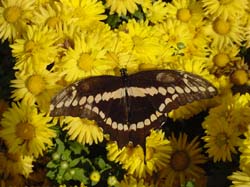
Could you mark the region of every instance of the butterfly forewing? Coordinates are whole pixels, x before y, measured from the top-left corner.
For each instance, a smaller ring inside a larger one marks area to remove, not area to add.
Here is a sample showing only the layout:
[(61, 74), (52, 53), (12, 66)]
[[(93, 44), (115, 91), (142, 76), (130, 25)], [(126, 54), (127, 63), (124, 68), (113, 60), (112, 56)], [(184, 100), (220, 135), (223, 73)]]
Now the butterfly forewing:
[(119, 147), (126, 145), (130, 140), (135, 145), (139, 144), (145, 148), (145, 138), (149, 133), (151, 128), (158, 128), (165, 119), (165, 114), (177, 108), (193, 101), (212, 97), (217, 94), (215, 87), (210, 83), (199, 76), (186, 72), (171, 70), (154, 70), (152, 71), (145, 71), (127, 76), (125, 73), (123, 77), (111, 76), (100, 76), (87, 78), (72, 84), (63, 90), (56, 96), (52, 99), (50, 116), (75, 116), (96, 121), (103, 129), (105, 133), (109, 133), (112, 139), (118, 142)]
[[(117, 86), (122, 88), (122, 82), (119, 77), (111, 76), (101, 76), (97, 77), (92, 77), (81, 80), (74, 83), (70, 85), (64, 89), (60, 92), (52, 99), (50, 109), (50, 116), (58, 116), (67, 115), (80, 117), (85, 118), (89, 118), (89, 112), (87, 112), (89, 108), (93, 108), (95, 104), (97, 104), (108, 100), (112, 97), (109, 93), (113, 92), (117, 90)], [(87, 113), (83, 112), (85, 108)], [(108, 105), (105, 106), (109, 109)]]
[(167, 113), (172, 110), (191, 102), (202, 99), (210, 98), (216, 95), (218, 90), (214, 87), (211, 83), (199, 76), (189, 73), (181, 71), (171, 70), (156, 70), (152, 71), (145, 71), (134, 74), (130, 76), (130, 87), (139, 87), (139, 89), (143, 88), (146, 97), (153, 103), (154, 107), (162, 113)]

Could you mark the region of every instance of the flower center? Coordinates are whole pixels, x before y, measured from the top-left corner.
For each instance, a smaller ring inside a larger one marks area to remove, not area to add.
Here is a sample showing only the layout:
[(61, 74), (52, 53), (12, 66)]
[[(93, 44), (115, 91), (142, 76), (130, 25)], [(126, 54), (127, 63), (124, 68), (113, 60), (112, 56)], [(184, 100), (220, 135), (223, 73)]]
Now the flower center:
[(41, 93), (45, 88), (45, 82), (41, 76), (37, 75), (33, 75), (29, 77), (26, 82), (26, 86), (31, 93), (35, 95), (37, 95)]
[(237, 85), (243, 85), (247, 83), (248, 79), (248, 73), (244, 70), (240, 69), (238, 70), (237, 70), (234, 72), (233, 73), (230, 78), (231, 78), (232, 82)]
[(34, 138), (35, 136), (35, 127), (32, 125), (26, 122), (23, 122), (19, 123), (16, 127), (16, 133), (17, 137), (18, 137), (25, 140), (30, 140)]
[(31, 40), (30, 40), (26, 42), (24, 46), (25, 53), (26, 52), (32, 52), (35, 47), (35, 42)]
[(89, 54), (85, 53), (83, 53), (80, 57), (78, 61), (78, 67), (83, 70), (86, 71), (91, 71), (92, 67), (93, 69), (93, 64), (94, 60)]
[(90, 175), (90, 180), (94, 182), (99, 182), (101, 177), (100, 173), (97, 171), (93, 171)]
[(59, 18), (56, 16), (48, 18), (46, 24), (51, 28), (55, 28), (60, 22), (60, 18)]
[(6, 21), (10, 23), (13, 23), (17, 21), (21, 15), (21, 11), (19, 7), (15, 6), (10, 7), (6, 8), (3, 14)]
[(185, 22), (189, 21), (192, 15), (191, 16), (191, 11), (187, 8), (182, 8), (177, 11), (177, 16), (176, 14), (177, 19), (183, 22)]
[(176, 151), (171, 155), (170, 164), (172, 168), (176, 171), (182, 171), (186, 169), (186, 167), (187, 169), (190, 163), (190, 159), (189, 156), (186, 151), (180, 150), (182, 151)]
[(216, 144), (220, 147), (221, 147), (227, 144), (228, 142), (228, 140), (227, 142), (228, 138), (226, 134), (224, 133), (219, 133), (216, 137)]
[(225, 35), (229, 33), (230, 29), (230, 23), (226, 21), (218, 19), (216, 19), (213, 23), (213, 30), (217, 33), (221, 35)]
[(230, 60), (227, 54), (223, 53), (220, 53), (216, 54), (213, 58), (213, 60), (214, 64), (220, 67), (224, 67), (228, 64)]

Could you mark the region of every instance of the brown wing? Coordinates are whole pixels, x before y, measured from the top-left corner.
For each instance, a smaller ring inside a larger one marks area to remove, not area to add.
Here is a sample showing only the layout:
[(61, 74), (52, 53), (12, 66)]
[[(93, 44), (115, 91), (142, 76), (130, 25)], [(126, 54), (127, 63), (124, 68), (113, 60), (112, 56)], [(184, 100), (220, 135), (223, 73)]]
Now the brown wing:
[(178, 107), (194, 101), (206, 98), (210, 98), (217, 94), (216, 88), (210, 83), (199, 76), (190, 73), (172, 70), (155, 70), (153, 71), (145, 71), (134, 74), (127, 77), (103, 76), (93, 77), (87, 78), (72, 84), (63, 90), (52, 99), (50, 116), (75, 116), (96, 121), (103, 129), (105, 133), (109, 133), (112, 139), (118, 142), (119, 147), (126, 145), (130, 140), (135, 145), (139, 144), (145, 148), (145, 139), (152, 128), (158, 128), (165, 119), (165, 114)]

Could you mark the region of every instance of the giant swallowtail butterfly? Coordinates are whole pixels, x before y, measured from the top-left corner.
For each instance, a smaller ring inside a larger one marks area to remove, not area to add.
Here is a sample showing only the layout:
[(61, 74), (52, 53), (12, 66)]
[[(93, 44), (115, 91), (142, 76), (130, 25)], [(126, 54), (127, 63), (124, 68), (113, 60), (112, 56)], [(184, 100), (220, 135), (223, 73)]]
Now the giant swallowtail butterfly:
[(134, 146), (138, 144), (145, 147), (145, 138), (149, 133), (151, 128), (159, 128), (166, 118), (166, 114), (172, 110), (191, 102), (198, 100), (212, 97), (217, 94), (216, 88), (206, 80), (199, 76), (185, 72), (173, 70), (156, 70), (144, 71), (127, 76), (126, 69), (121, 69), (121, 77), (106, 75), (86, 78), (72, 84), (67, 87), (57, 94), (52, 100), (50, 108), (50, 116), (73, 116), (95, 120), (101, 126), (105, 133), (110, 134), (111, 140), (116, 140), (120, 148), (132, 141)]

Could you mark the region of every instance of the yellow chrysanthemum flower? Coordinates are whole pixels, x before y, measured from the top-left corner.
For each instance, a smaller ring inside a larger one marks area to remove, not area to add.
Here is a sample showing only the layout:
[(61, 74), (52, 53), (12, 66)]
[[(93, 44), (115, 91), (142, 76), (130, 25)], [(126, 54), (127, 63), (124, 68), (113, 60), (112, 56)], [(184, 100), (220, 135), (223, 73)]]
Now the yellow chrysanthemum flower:
[[(234, 85), (239, 85), (241, 86), (247, 84), (249, 85), (249, 77), (250, 79), (248, 68), (247, 66), (247, 70), (243, 69), (238, 69), (236, 70), (230, 75), (231, 81)], [(242, 59), (243, 61), (245, 60), (243, 59)]]
[(232, 65), (232, 63), (240, 59), (241, 58), (236, 56), (238, 55), (240, 50), (239, 46), (234, 45), (232, 46), (224, 46), (221, 48), (220, 48), (217, 46), (211, 46), (209, 50), (210, 54), (209, 56), (211, 60), (210, 59), (208, 64), (213, 70), (214, 71), (218, 70), (218, 68), (224, 68), (227, 66)]
[(119, 150), (116, 143), (110, 143), (107, 145), (108, 155), (109, 160), (121, 163), (124, 169), (126, 169), (128, 173), (138, 178), (144, 178), (148, 175), (152, 175), (155, 172), (157, 172), (164, 168), (168, 164), (170, 156), (169, 156), (171, 152), (171, 148), (168, 140), (164, 138), (164, 133), (161, 131), (151, 131), (151, 135), (146, 138), (146, 154), (145, 156), (143, 150), (140, 146), (132, 147), (124, 147), (123, 149)]
[(180, 43), (184, 44), (185, 47), (187, 43), (192, 42), (192, 35), (189, 31), (189, 28), (185, 25), (178, 21), (174, 19), (169, 19), (165, 22), (156, 26), (158, 29), (158, 31), (163, 40), (168, 43), (168, 46), (172, 47), (177, 48), (177, 45)]
[(203, 126), (207, 126), (205, 131), (206, 135), (202, 137), (206, 143), (204, 148), (207, 148), (207, 152), (214, 162), (221, 161), (232, 161), (231, 153), (237, 153), (236, 148), (240, 144), (240, 140), (239, 135), (240, 135), (235, 126), (230, 125), (223, 117), (219, 118), (213, 118), (209, 115), (203, 123)]
[[(191, 32), (186, 24), (183, 24), (175, 19), (167, 19), (166, 21), (161, 24), (156, 24), (155, 29), (162, 41), (158, 43), (164, 42), (164, 48), (159, 52), (165, 51), (163, 52), (168, 51), (169, 54), (174, 55), (181, 55), (182, 53), (181, 49), (185, 48), (189, 44), (187, 43), (192, 43), (193, 33)], [(173, 61), (167, 56), (164, 58), (165, 62), (169, 62), (172, 63)]]
[(173, 0), (172, 2), (167, 4), (168, 11), (167, 13), (170, 18), (173, 18), (178, 20), (183, 23), (188, 23), (190, 27), (197, 22), (200, 22), (203, 18), (203, 12), (201, 2), (200, 2), (196, 0)]
[(229, 176), (228, 175), (228, 179), (232, 181), (232, 185), (229, 186), (232, 187), (246, 187), (250, 186), (250, 176), (249, 167), (248, 170), (243, 171), (239, 171), (233, 172), (233, 174)]
[(96, 24), (95, 22), (95, 27), (90, 27), (85, 31), (87, 32), (86, 35), (88, 35), (87, 41), (88, 40), (92, 39), (95, 40), (97, 42), (102, 43), (103, 47), (109, 49), (113, 47), (116, 43), (117, 36), (117, 32), (113, 30), (111, 30), (110, 26), (102, 22), (97, 22)]
[(127, 23), (122, 24), (119, 28), (118, 32), (119, 38), (121, 42), (123, 45), (124, 49), (131, 51), (132, 50), (136, 57), (137, 58), (142, 62), (140, 63), (145, 63), (154, 64), (156, 67), (159, 62), (155, 59), (161, 52), (163, 50), (158, 32), (155, 28), (148, 25), (148, 21), (142, 22), (144, 21), (137, 22), (133, 19), (134, 20), (131, 20)]
[[(169, 29), (173, 29), (177, 30), (173, 32), (173, 34), (178, 33), (176, 34), (180, 35), (175, 37), (175, 35), (171, 36), (170, 37), (174, 39), (181, 39), (184, 41), (178, 41), (177, 46), (179, 48), (184, 49), (179, 53), (183, 54), (182, 53), (186, 56), (190, 55), (190, 58), (193, 58), (193, 56), (201, 56), (201, 54), (204, 59), (205, 55), (206, 57), (205, 50), (208, 44), (208, 40), (204, 37), (204, 33), (203, 28), (205, 24), (204, 21), (205, 20), (204, 15), (201, 4), (201, 2), (196, 0), (174, 0), (167, 4), (167, 13), (168, 17), (170, 20), (174, 20), (175, 25), (176, 26), (171, 28), (171, 25)], [(180, 34), (184, 34), (185, 32), (185, 37), (184, 37)], [(188, 41), (184, 40), (188, 38)], [(184, 25), (180, 27), (179, 25)]]
[(239, 137), (242, 133), (246, 132), (247, 128), (249, 124), (250, 116), (250, 109), (249, 104), (250, 98), (249, 94), (241, 95), (238, 94), (234, 96), (229, 95), (224, 97), (222, 104), (210, 110), (209, 115), (202, 124), (205, 129), (206, 134), (203, 138), (206, 143), (205, 147), (208, 148), (207, 153), (208, 151), (209, 157), (213, 157), (214, 162), (221, 161), (219, 160), (226, 161), (232, 161), (231, 153), (236, 153), (236, 148), (241, 144), (241, 140)]
[(54, 62), (54, 60), (58, 52), (58, 47), (54, 44), (57, 42), (58, 38), (57, 33), (52, 30), (51, 30), (46, 27), (31, 26), (27, 26), (27, 27), (25, 31), (27, 32), (23, 33), (23, 38), (15, 40), (15, 43), (9, 46), (12, 48), (12, 52), (13, 56), (17, 58), (17, 61), (13, 69), (24, 70), (31, 68), (36, 69), (34, 70), (44, 69), (47, 67), (46, 66)]
[(221, 16), (224, 19), (228, 19), (228, 17), (233, 17), (244, 14), (245, 12), (248, 8), (249, 1), (247, 0), (240, 0), (242, 1), (234, 0), (203, 0), (200, 2), (202, 2), (204, 9), (205, 13), (208, 15), (212, 15), (213, 17), (217, 17)]
[(116, 75), (120, 75), (120, 71), (118, 71), (122, 68), (126, 68), (129, 73), (133, 73), (138, 71), (140, 62), (133, 53), (133, 51), (131, 50), (126, 49), (118, 36), (113, 40), (113, 41), (111, 46), (109, 48), (105, 56), (108, 61), (112, 62), (115, 66), (114, 72)]
[(143, 3), (143, 5), (142, 7), (145, 14), (146, 18), (147, 19), (151, 22), (155, 24), (164, 22), (167, 18), (167, 11), (168, 13), (167, 3), (160, 0), (161, 1), (155, 1), (148, 3)]
[(101, 177), (101, 175), (99, 171), (98, 171), (95, 170), (91, 172), (89, 177), (92, 182), (97, 183), (100, 181)]
[(39, 71), (30, 71), (32, 70), (24, 71), (20, 71), (16, 73), (16, 79), (12, 80), (11, 81), (11, 85), (14, 89), (12, 93), (11, 97), (14, 98), (14, 101), (22, 100), (29, 105), (33, 105), (37, 103), (40, 109), (46, 112), (49, 110), (50, 101), (53, 96), (57, 93), (61, 86), (57, 84), (57, 82), (60, 78), (57, 73), (52, 73), (47, 70), (40, 69)]
[(88, 120), (83, 118), (73, 117), (67, 117), (63, 120), (65, 121), (66, 125), (63, 129), (64, 130), (66, 130), (70, 140), (75, 140), (80, 143), (83, 144), (87, 144), (92, 145), (93, 143), (98, 144), (98, 143), (103, 141), (103, 133), (102, 131), (97, 124), (93, 121)]
[(117, 13), (120, 17), (121, 15), (125, 16), (129, 11), (132, 15), (138, 9), (138, 5), (142, 3), (142, 1), (140, 0), (106, 0), (105, 6), (106, 5), (109, 9), (110, 7), (110, 14), (112, 14)]
[(33, 157), (29, 156), (24, 156), (17, 153), (16, 154), (6, 153), (0, 152), (0, 160), (1, 164), (0, 166), (0, 170), (4, 171), (4, 176), (21, 174), (22, 175), (27, 178), (32, 171), (32, 167), (33, 167), (32, 163), (33, 161)]
[(238, 17), (233, 18), (229, 18), (225, 20), (220, 17), (219, 17), (214, 20), (209, 21), (204, 29), (205, 33), (212, 41), (212, 45), (214, 45), (218, 47), (218, 48), (222, 48), (224, 46), (232, 46), (235, 44), (241, 46), (241, 42), (243, 41), (244, 37), (244, 31), (242, 23), (240, 18)]
[[(60, 64), (62, 57), (66, 55), (67, 50), (70, 48), (74, 48), (74, 39), (77, 35), (78, 37), (80, 33), (83, 32), (78, 25), (73, 24), (69, 25), (67, 25), (64, 23), (62, 24), (59, 25), (61, 26), (56, 27), (57, 37), (59, 38), (56, 44), (58, 47), (58, 53), (56, 58), (54, 62), (53, 71), (55, 71), (59, 73), (62, 71), (62, 68), (60, 68)], [(61, 80), (64, 81), (63, 79)], [(60, 77), (62, 78), (64, 77)]]
[[(106, 58), (107, 48), (106, 48), (109, 44), (107, 42), (107, 38), (103, 38), (104, 33), (100, 32), (88, 32), (74, 37), (74, 48), (69, 48), (66, 53), (62, 60), (58, 65), (59, 68), (62, 68), (62, 71), (65, 75), (65, 80), (69, 82), (73, 82), (82, 78), (90, 76), (97, 75), (107, 74), (108, 71), (113, 70), (116, 64)], [(109, 37), (110, 41), (112, 41), (112, 37), (113, 36)], [(111, 35), (105, 35), (107, 37)]]
[(34, 11), (35, 7), (35, 0), (21, 0), (23, 1), (17, 0), (2, 0), (0, 6), (0, 33), (0, 37), (3, 43), (7, 38), (10, 41), (12, 41), (18, 37), (22, 31), (27, 22), (32, 16), (32, 12)]
[(74, 24), (78, 25), (83, 28), (93, 27), (92, 26), (97, 22), (106, 19), (107, 16), (103, 14), (105, 12), (105, 8), (101, 1), (93, 0), (83, 0), (85, 1), (79, 0), (73, 0), (75, 1), (67, 0), (61, 0), (59, 1), (62, 5), (62, 7), (65, 13), (67, 18), (63, 19), (65, 20), (69, 20), (65, 23), (70, 24)]
[(54, 1), (50, 1), (49, 3), (44, 3), (37, 7), (37, 9), (34, 13), (34, 18), (30, 21), (36, 25), (43, 26), (48, 26), (49, 28), (56, 29), (65, 22), (66, 22), (67, 18), (63, 13), (62, 6), (62, 4), (58, 2)]
[[(229, 93), (228, 95), (224, 95), (224, 96), (220, 102), (221, 104), (218, 106), (211, 109), (209, 115), (206, 119), (203, 125), (204, 128), (209, 128), (213, 120), (216, 119), (222, 118), (222, 119), (227, 121), (227, 122), (231, 128), (234, 128), (236, 132), (242, 134), (246, 132), (248, 128), (250, 116), (250, 105), (249, 107), (250, 99), (250, 95), (247, 93), (242, 95), (238, 94), (237, 94), (233, 96)], [(206, 123), (206, 120), (208, 120), (208, 123)]]
[(170, 161), (166, 168), (162, 171), (162, 175), (165, 176), (165, 183), (164, 181), (165, 186), (170, 186), (168, 187), (176, 186), (173, 184), (180, 184), (177, 186), (181, 186), (183, 185), (189, 180), (194, 179), (198, 179), (203, 176), (205, 172), (202, 168), (197, 165), (201, 164), (205, 164), (206, 160), (205, 156), (201, 154), (202, 149), (199, 146), (199, 142), (197, 141), (198, 137), (195, 137), (189, 144), (187, 134), (181, 132), (178, 138), (178, 139), (172, 134), (170, 140), (173, 151), (172, 150)]
[(48, 123), (51, 121), (51, 117), (46, 116), (42, 113), (38, 113), (38, 109), (34, 106), (30, 105), (27, 105), (23, 102), (16, 104), (12, 102), (12, 107), (7, 110), (3, 115), (1, 122), (2, 128), (0, 132), (0, 137), (5, 141), (8, 148), (9, 153), (19, 153), (24, 155), (37, 157), (43, 155), (43, 151), (48, 147), (53, 145), (52, 138), (56, 136), (55, 131), (49, 128), (54, 124)]
[[(231, 104), (230, 102), (227, 109), (227, 111), (229, 111), (227, 116), (226, 119), (237, 127), (238, 131), (242, 134), (246, 132), (247, 132), (248, 129), (250, 124), (250, 94), (248, 93), (247, 93), (240, 95), (239, 93), (235, 95), (234, 94), (233, 99), (228, 99), (231, 100)], [(225, 107), (224, 110), (226, 110)]]

